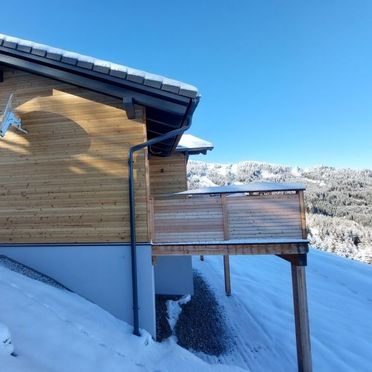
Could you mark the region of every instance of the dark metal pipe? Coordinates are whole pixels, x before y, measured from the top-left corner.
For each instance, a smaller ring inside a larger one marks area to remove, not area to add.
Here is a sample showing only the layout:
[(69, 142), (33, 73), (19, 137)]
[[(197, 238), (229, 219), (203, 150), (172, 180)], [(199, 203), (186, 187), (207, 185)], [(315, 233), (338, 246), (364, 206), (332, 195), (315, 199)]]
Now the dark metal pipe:
[(130, 214), (130, 228), (131, 250), (131, 260), (132, 282), (133, 313), (133, 326), (134, 328), (133, 333), (138, 336), (140, 336), (139, 325), (139, 316), (138, 293), (137, 264), (136, 237), (135, 205), (134, 177), (133, 175), (134, 167), (134, 161), (133, 159), (134, 153), (142, 149), (150, 147), (153, 145), (168, 139), (173, 138), (181, 134), (191, 127), (192, 115), (199, 101), (199, 96), (195, 99), (191, 99), (186, 109), (183, 121), (183, 127), (171, 131), (165, 134), (149, 140), (143, 143), (132, 146), (129, 150), (128, 158), (129, 168), (129, 192)]

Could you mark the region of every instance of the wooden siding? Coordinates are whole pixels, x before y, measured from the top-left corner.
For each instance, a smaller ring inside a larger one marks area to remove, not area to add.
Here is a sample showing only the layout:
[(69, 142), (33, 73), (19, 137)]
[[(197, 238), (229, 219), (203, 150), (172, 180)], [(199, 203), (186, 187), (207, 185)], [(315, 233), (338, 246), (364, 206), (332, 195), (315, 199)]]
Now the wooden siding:
[(301, 210), (299, 200), (299, 194), (273, 194), (271, 195), (248, 195), (212, 196), (208, 195), (188, 197), (183, 196), (173, 197), (154, 197), (154, 242), (195, 242), (239, 240), (244, 241), (259, 239), (302, 239)]
[[(0, 83), (0, 112), (12, 92), (16, 95), (16, 111), (22, 119), (23, 126), (29, 133), (23, 134), (11, 128), (0, 142), (0, 243), (72, 243), (95, 242), (129, 242), (128, 164), (128, 150), (130, 146), (145, 141), (146, 135), (142, 109), (138, 109), (137, 120), (128, 120), (119, 100), (73, 86), (13, 69), (4, 69), (4, 82)], [(137, 240), (148, 241), (147, 215), (148, 185), (146, 178), (146, 155), (144, 150), (135, 157), (136, 166)]]
[(299, 199), (297, 194), (291, 194), (287, 195), (269, 195), (247, 196), (231, 196), (226, 198), (226, 202), (228, 233), (230, 239), (259, 238), (267, 239), (268, 238), (279, 238), (283, 237), (294, 238), (302, 238), (301, 221), (301, 217), (299, 205)]
[(187, 242), (213, 240), (224, 240), (223, 225), (223, 216), (219, 197), (208, 197), (195, 197), (191, 198), (183, 197), (178, 198), (174, 197), (168, 198), (154, 198), (154, 242)]
[(154, 195), (164, 193), (170, 193), (183, 191), (187, 190), (187, 163), (185, 155), (180, 153), (176, 153), (169, 157), (157, 157), (153, 156), (149, 161), (150, 173), (150, 186), (151, 194)]

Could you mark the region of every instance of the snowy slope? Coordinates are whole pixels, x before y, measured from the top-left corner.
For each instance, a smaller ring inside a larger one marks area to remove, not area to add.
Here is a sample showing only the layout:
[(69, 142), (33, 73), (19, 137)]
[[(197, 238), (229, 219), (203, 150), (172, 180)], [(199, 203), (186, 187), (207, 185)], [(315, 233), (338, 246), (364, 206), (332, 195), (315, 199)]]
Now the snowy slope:
[[(291, 287), (290, 264), (276, 257), (258, 256), (230, 256), (233, 297), (226, 297), (224, 293), (222, 257), (207, 256), (204, 262), (194, 259), (194, 265), (213, 289), (219, 302), (225, 310), (229, 327), (235, 342), (232, 354), (217, 358), (198, 354), (204, 359), (210, 362), (220, 362), (238, 365), (252, 371), (296, 371), (295, 337)], [(311, 250), (307, 270), (310, 322), (314, 371), (346, 371), (371, 371), (372, 333), (372, 266), (342, 258), (328, 253)]]
[[(218, 358), (199, 354), (198, 357), (176, 345), (173, 338), (161, 344), (154, 342), (147, 333), (140, 338), (132, 335), (130, 326), (78, 296), (22, 276), (0, 266), (0, 334), (0, 372), (61, 372), (170, 371), (235, 371), (234, 365), (249, 371), (287, 371), (296, 371), (296, 359), (291, 290), (290, 268), (288, 263), (276, 257), (260, 256), (241, 256), (231, 257), (232, 285), (233, 297), (224, 296), (222, 257), (207, 256), (204, 262), (194, 259), (194, 264), (212, 288), (225, 313), (229, 330), (234, 341), (231, 353)], [(307, 270), (314, 371), (371, 371), (372, 319), (372, 266), (338, 257), (328, 253), (312, 250), (309, 256), (309, 265)], [(1, 346), (2, 337), (8, 338), (5, 324), (10, 331), (17, 356), (11, 357), (9, 345)]]
[(146, 332), (141, 338), (132, 335), (132, 328), (127, 324), (115, 318), (95, 305), (72, 293), (52, 287), (19, 274), (0, 266), (0, 325), (0, 337), (6, 335), (7, 331), (4, 325), (10, 330), (17, 357), (9, 356), (9, 347), (0, 344), (0, 372), (80, 372), (165, 371), (237, 371), (241, 369), (225, 366), (211, 366), (176, 344), (171, 340), (162, 344), (154, 342)]

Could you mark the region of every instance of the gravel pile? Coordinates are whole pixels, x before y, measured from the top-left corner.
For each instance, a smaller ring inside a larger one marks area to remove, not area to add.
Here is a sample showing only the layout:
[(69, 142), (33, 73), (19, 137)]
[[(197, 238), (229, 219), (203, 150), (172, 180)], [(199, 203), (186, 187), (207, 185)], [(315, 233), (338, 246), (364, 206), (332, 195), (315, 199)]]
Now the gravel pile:
[(166, 339), (172, 335), (172, 331), (168, 322), (167, 317), (167, 308), (166, 303), (169, 299), (175, 301), (182, 297), (180, 296), (157, 295), (156, 296), (156, 339), (159, 343)]
[(68, 290), (68, 289), (53, 279), (20, 263), (5, 256), (0, 255), (0, 265), (14, 271), (24, 275), (32, 279), (37, 280), (44, 283), (60, 289)]
[[(179, 345), (187, 349), (198, 352), (203, 352), (210, 355), (218, 356), (227, 352), (230, 350), (231, 340), (226, 325), (222, 309), (218, 304), (212, 291), (198, 272), (194, 271), (194, 294), (189, 302), (182, 306), (182, 310), (175, 328), (175, 333)], [(158, 341), (163, 340), (171, 335), (171, 330), (167, 321), (166, 300), (176, 300), (180, 298), (175, 296), (157, 296), (156, 302), (157, 310), (157, 323)]]

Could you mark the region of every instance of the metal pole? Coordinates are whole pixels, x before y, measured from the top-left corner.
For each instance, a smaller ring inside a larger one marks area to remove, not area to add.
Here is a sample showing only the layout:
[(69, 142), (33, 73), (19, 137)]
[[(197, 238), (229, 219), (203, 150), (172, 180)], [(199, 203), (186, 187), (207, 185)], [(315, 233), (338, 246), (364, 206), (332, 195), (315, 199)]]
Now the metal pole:
[(231, 283), (230, 268), (229, 255), (225, 255), (223, 256), (224, 266), (224, 274), (225, 288), (225, 292), (227, 296), (231, 296)]

